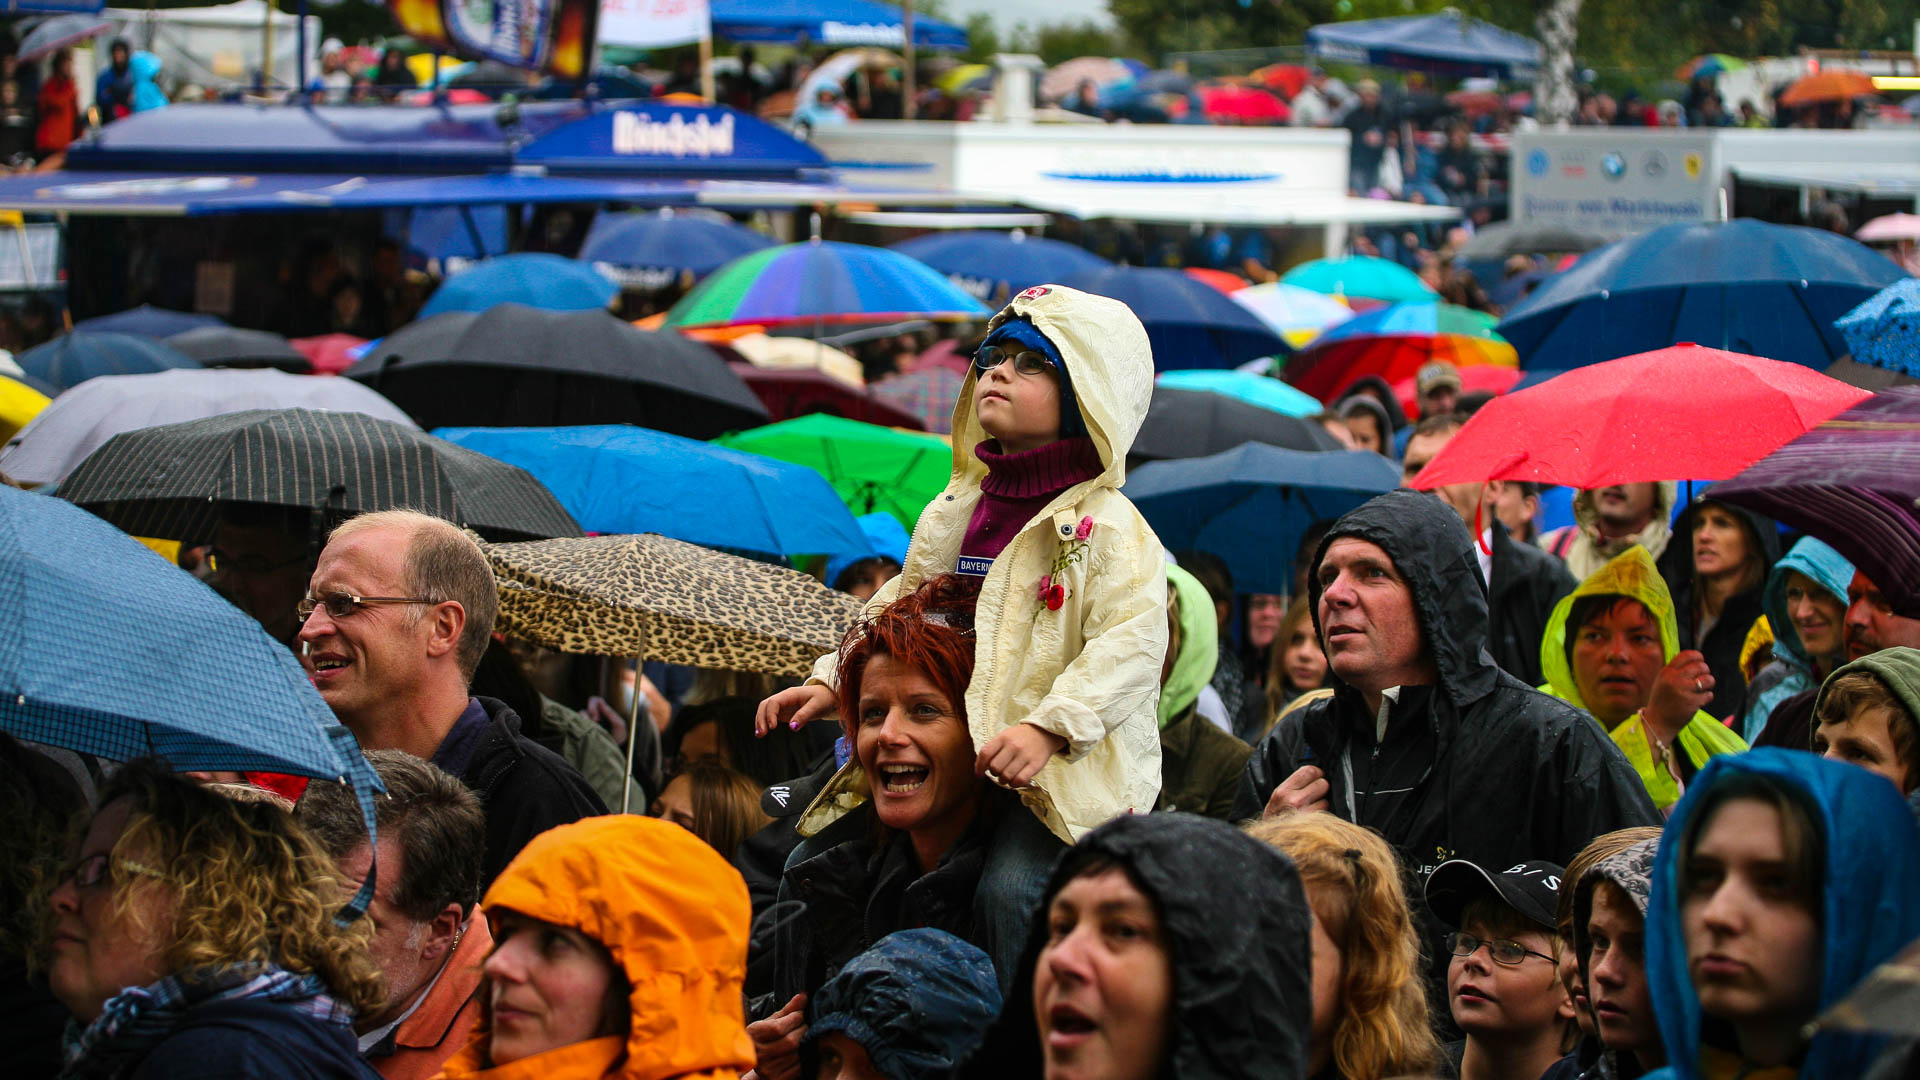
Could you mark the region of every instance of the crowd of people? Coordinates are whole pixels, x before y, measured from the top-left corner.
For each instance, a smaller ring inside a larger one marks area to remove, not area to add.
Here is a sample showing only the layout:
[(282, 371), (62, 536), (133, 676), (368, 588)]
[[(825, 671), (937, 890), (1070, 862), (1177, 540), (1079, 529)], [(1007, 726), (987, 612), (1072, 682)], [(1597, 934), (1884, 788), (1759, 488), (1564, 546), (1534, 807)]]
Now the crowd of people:
[[(368, 834), (358, 794), (343, 783), (261, 773), (177, 773), (155, 758), (112, 763), (0, 735), (4, 984), (14, 1006), (0, 1058), (18, 1074), (78, 1077), (720, 1077), (1377, 1078), (1894, 1077), (1913, 1075), (1915, 1045), (1821, 1025), (1821, 1015), (1920, 934), (1920, 627), (1817, 536), (1798, 537), (1784, 556), (1774, 522), (1652, 481), (1579, 492), (1574, 526), (1540, 534), (1537, 489), (1501, 483), (1388, 493), (1308, 531), (1288, 595), (1240, 595), (1222, 561), (1204, 551), (1168, 553), (1121, 490), (1127, 452), (1146, 415), (1154, 365), (1145, 329), (1122, 303), (1053, 285), (1023, 291), (989, 323), (962, 391), (950, 483), (923, 511), (911, 545), (831, 567), (827, 583), (861, 598), (861, 615), (805, 680), (560, 656), (500, 633), (494, 574), (470, 533), (404, 508), (321, 522), (309, 513), (230, 503), (187, 564), (291, 651), (382, 782)], [(1320, 421), (1415, 472), (1462, 427), (1460, 379), (1443, 366), (1421, 372), (1417, 424), (1367, 386)]]

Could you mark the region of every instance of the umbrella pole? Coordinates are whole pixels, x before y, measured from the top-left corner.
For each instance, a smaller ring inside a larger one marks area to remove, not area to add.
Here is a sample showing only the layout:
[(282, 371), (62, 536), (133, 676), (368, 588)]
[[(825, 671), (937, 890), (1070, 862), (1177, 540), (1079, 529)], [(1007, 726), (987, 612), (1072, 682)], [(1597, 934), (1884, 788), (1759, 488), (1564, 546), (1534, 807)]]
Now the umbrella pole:
[[(625, 771), (623, 780), (620, 812), (623, 816), (629, 812), (632, 788), (634, 756), (637, 743), (637, 727), (643, 693), (643, 674), (640, 657), (635, 657), (633, 692), (631, 696)], [(647, 722), (652, 723), (650, 715)]]

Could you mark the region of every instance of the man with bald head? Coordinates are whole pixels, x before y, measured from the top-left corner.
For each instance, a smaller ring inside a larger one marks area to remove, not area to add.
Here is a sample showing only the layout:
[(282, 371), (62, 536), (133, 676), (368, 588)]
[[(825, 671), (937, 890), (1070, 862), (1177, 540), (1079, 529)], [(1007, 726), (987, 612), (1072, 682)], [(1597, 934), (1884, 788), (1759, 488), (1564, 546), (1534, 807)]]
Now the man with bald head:
[(533, 836), (554, 826), (607, 811), (604, 803), (577, 771), (558, 756), (521, 735), (519, 717), (500, 700), (470, 697), (468, 685), (490, 638), (498, 603), (492, 572), (477, 544), (454, 524), (414, 511), (383, 511), (356, 517), (335, 529), (321, 554), (299, 609), (301, 655), (317, 690), (365, 749), (397, 749), (429, 761), (460, 779), (481, 798), (487, 818), (483, 889)]

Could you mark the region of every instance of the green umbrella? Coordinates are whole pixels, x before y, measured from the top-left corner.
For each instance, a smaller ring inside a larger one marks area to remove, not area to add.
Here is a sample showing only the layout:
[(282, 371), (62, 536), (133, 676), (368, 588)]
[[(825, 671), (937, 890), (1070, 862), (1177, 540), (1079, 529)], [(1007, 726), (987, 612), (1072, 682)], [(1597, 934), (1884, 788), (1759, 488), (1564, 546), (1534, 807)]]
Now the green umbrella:
[(719, 445), (813, 468), (823, 475), (856, 515), (878, 512), (892, 514), (910, 533), (924, 506), (944, 489), (952, 473), (952, 451), (947, 441), (937, 436), (906, 432), (826, 414), (807, 415), (713, 439)]

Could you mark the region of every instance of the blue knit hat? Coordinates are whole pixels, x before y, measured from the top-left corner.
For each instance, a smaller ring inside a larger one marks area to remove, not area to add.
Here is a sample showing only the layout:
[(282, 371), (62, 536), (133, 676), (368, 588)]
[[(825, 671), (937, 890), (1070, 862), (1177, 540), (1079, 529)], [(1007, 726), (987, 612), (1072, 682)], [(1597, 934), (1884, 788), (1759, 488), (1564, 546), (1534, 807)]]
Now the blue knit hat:
[(1060, 419), (1059, 426), (1061, 439), (1085, 436), (1088, 432), (1077, 403), (1068, 367), (1058, 348), (1026, 317), (1008, 319), (989, 333), (981, 343), (980, 348), (1014, 342), (1040, 353), (1053, 363), (1058, 374)]

